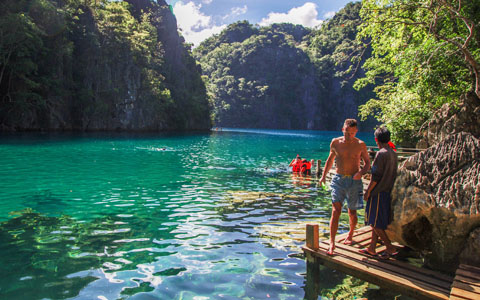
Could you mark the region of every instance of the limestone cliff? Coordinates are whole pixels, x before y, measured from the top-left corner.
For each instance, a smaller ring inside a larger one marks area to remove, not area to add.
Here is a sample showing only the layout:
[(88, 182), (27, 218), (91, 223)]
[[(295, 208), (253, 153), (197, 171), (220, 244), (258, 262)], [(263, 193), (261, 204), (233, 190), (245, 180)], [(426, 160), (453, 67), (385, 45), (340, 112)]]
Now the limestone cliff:
[[(193, 52), (200, 63), (211, 100), (213, 120), (216, 126), (233, 127), (288, 129), (340, 130), (345, 118), (358, 118), (358, 107), (373, 96), (371, 86), (358, 92), (352, 87), (355, 79), (361, 76), (363, 71), (359, 69), (354, 73), (345, 74), (347, 70), (354, 67), (348, 56), (355, 51), (357, 29), (361, 22), (359, 15), (361, 3), (349, 3), (330, 20), (324, 23), (321, 28), (312, 29), (297, 25), (285, 23), (262, 27), (244, 21), (231, 24), (219, 34), (211, 37), (200, 44)], [(371, 130), (376, 123), (372, 120), (360, 124), (360, 130)]]
[[(0, 129), (9, 130), (206, 130), (211, 127), (205, 86), (201, 78), (201, 71), (192, 56), (189, 47), (179, 35), (175, 18), (165, 1), (142, 0), (97, 2), (89, 1), (58, 1), (49, 0), (28, 5), (28, 1), (12, 2), (0, 12), (2, 20), (0, 31), (9, 33), (8, 39), (11, 43), (0, 49), (0, 56), (9, 55), (12, 59), (2, 66), (4, 76), (0, 76)], [(19, 14), (25, 19), (18, 19)]]
[(480, 140), (469, 133), (461, 132), (448, 136), (437, 144), (409, 158), (401, 165), (392, 194), (393, 222), (389, 228), (389, 234), (394, 240), (424, 253), (427, 264), (433, 268), (453, 272), (460, 261), (480, 266), (480, 256), (467, 254), (479, 248), (478, 233), (480, 226)]
[(480, 139), (480, 100), (475, 93), (470, 92), (460, 98), (459, 103), (446, 104), (434, 114), (434, 116), (421, 128), (419, 133), (420, 139), (417, 144), (417, 148), (424, 149), (436, 144), (450, 135), (460, 132), (468, 132)]

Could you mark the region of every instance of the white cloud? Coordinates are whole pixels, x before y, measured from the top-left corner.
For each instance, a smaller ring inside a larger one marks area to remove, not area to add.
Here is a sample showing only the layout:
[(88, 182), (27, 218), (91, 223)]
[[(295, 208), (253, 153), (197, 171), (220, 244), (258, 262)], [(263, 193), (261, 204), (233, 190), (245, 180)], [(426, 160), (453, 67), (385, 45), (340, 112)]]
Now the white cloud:
[(208, 4), (207, 5), (213, 2), (213, 0), (204, 0), (202, 1), (204, 4)]
[(334, 15), (335, 17), (336, 12), (334, 11), (330, 11), (328, 12), (323, 15), (324, 19), (329, 19), (333, 17)]
[(246, 13), (248, 9), (246, 4), (242, 7), (235, 7), (231, 8), (231, 12), (223, 17), (223, 19), (226, 19), (231, 17), (235, 17)]
[(200, 10), (201, 4), (196, 5), (195, 3), (191, 2), (185, 4), (180, 1), (175, 4), (173, 9), (177, 22), (178, 26), (181, 30), (183, 36), (188, 43), (193, 43), (196, 47), (204, 40), (214, 34), (221, 32), (227, 25), (215, 26), (212, 22), (211, 17), (203, 14)]
[(273, 12), (269, 13), (267, 18), (263, 18), (259, 24), (262, 26), (266, 26), (275, 23), (287, 23), (298, 24), (302, 25), (306, 27), (314, 27), (319, 25), (324, 21), (317, 19), (318, 15), (316, 3), (308, 2), (302, 6), (293, 8), (286, 13), (275, 13)]

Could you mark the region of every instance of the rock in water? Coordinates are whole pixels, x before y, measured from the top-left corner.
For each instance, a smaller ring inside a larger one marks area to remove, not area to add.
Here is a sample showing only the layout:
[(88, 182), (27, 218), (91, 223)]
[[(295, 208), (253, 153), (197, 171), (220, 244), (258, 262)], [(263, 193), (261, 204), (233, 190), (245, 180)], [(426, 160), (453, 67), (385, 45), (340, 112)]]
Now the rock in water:
[(432, 268), (454, 273), (458, 263), (467, 263), (473, 265), (480, 266), (480, 257), (478, 250), (475, 255), (471, 252), (479, 249), (480, 239), (480, 140), (468, 133), (462, 132), (447, 137), (436, 145), (411, 157), (403, 163), (399, 169), (398, 176), (392, 194), (393, 222), (387, 231), (393, 240), (425, 253), (425, 263)]

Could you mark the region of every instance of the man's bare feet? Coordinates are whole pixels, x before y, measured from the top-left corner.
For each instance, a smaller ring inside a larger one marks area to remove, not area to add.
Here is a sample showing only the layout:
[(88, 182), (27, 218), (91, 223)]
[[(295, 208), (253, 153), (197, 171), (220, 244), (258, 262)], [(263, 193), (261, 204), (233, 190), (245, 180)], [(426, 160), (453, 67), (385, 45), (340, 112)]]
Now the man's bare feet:
[(376, 251), (372, 251), (372, 250), (368, 248), (363, 248), (365, 249), (360, 249), (359, 251), (360, 253), (372, 256), (375, 256), (373, 257), (377, 256), (377, 255)]
[(398, 254), (398, 251), (396, 247), (392, 246), (391, 248), (388, 248), (384, 251), (387, 252), (390, 256), (394, 256)]
[(330, 244), (330, 246), (327, 252), (326, 251), (327, 255), (332, 256), (334, 252), (335, 246), (334, 244)]
[(348, 245), (349, 245), (349, 246), (353, 244), (353, 238), (351, 237), (347, 237), (343, 242), (343, 244)]

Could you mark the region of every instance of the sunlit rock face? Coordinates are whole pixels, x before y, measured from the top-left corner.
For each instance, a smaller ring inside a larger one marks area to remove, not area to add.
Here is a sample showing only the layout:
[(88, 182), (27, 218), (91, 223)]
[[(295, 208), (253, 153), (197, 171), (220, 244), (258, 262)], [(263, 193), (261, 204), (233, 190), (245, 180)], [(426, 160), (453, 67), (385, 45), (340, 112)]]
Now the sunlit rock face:
[(417, 148), (425, 149), (439, 142), (444, 139), (449, 135), (461, 132), (467, 132), (480, 139), (480, 100), (475, 93), (470, 92), (460, 98), (458, 105), (452, 104), (446, 104), (441, 108), (435, 114), (425, 126), (420, 130), (421, 134), (421, 138), (417, 144)]
[[(392, 194), (393, 223), (389, 228), (389, 234), (393, 240), (417, 250), (422, 251), (425, 255), (427, 265), (433, 268), (452, 272), (461, 261), (480, 266), (480, 255), (469, 255), (474, 249), (478, 250), (480, 241), (480, 140), (468, 133), (462, 132), (448, 137), (438, 144), (409, 158), (400, 166), (398, 176)], [(465, 250), (464, 255), (459, 255)]]

